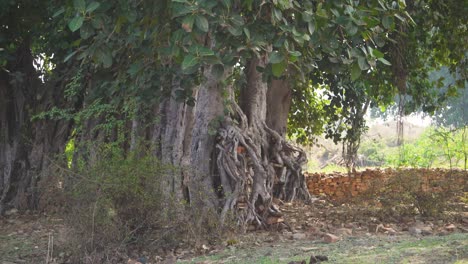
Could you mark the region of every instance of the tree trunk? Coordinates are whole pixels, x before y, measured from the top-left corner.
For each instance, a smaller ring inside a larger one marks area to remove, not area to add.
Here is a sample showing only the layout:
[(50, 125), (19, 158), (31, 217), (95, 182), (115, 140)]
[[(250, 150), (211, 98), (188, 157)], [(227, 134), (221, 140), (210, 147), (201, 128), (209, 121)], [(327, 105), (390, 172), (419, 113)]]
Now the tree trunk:
[[(215, 146), (216, 126), (217, 120), (221, 120), (224, 110), (223, 100), (221, 94), (221, 90), (218, 86), (219, 81), (211, 75), (211, 68), (207, 67), (204, 73), (206, 80), (202, 85), (194, 88), (192, 96), (196, 99), (195, 106), (191, 106), (172, 97), (164, 99), (156, 109), (154, 113), (160, 116), (160, 122), (154, 126), (152, 138), (153, 144), (157, 146), (155, 153), (163, 163), (170, 164), (180, 169), (180, 173), (175, 173), (166, 177), (167, 194), (174, 195), (180, 200), (185, 199), (194, 207), (208, 209), (216, 211), (218, 207), (218, 199), (216, 194), (214, 181), (215, 175), (212, 159)], [(180, 90), (180, 80), (174, 77), (172, 91)]]
[(216, 195), (215, 184), (216, 173), (215, 168), (216, 161), (215, 154), (215, 143), (216, 133), (224, 114), (224, 109), (222, 91), (219, 82), (211, 72), (211, 66), (204, 69), (204, 75), (206, 82), (198, 90), (195, 109), (193, 127), (191, 135), (190, 162), (193, 170), (189, 182), (189, 188), (190, 202), (197, 207), (201, 206), (206, 209), (211, 210), (217, 210), (219, 206), (218, 199)]
[(286, 135), (287, 129), (287, 125), (288, 117), (292, 99), (291, 95), (292, 91), (288, 80), (280, 80), (276, 79), (271, 81), (271, 83), (269, 86), (267, 94), (267, 112), (266, 123), (268, 127), (269, 127), (278, 133), (283, 137)]
[[(182, 200), (187, 198), (185, 194), (187, 187), (187, 162), (190, 144), (190, 135), (193, 125), (194, 108), (183, 102), (179, 102), (172, 96), (163, 100), (159, 108), (159, 112), (161, 119), (159, 123), (155, 125), (153, 141), (156, 145), (160, 145), (160, 151), (158, 151), (158, 157), (164, 163), (169, 164), (181, 169), (181, 173), (174, 173), (166, 176), (166, 182), (168, 194), (174, 194), (177, 199)], [(172, 90), (175, 91), (180, 88), (180, 81), (174, 81)]]
[[(280, 130), (284, 135), (287, 119), (286, 112), (289, 108), (289, 100), (288, 89), (282, 90), (283, 81), (274, 81), (269, 95), (267, 83), (262, 80), (262, 74), (257, 71), (257, 67), (264, 67), (264, 59), (252, 59), (245, 68), (247, 87), (241, 91), (239, 107), (236, 102), (232, 102), (233, 113), (227, 118), (219, 132), (219, 139), (217, 143), (217, 166), (224, 195), (224, 204), (221, 217), (223, 219), (228, 211), (234, 211), (242, 224), (252, 223), (258, 227), (267, 227), (271, 216), (278, 216), (280, 213), (278, 209), (272, 202), (273, 195), (275, 189), (278, 197), (289, 201), (298, 198), (308, 200), (310, 196), (305, 185), (305, 181), (300, 168), (307, 161), (304, 151), (288, 143), (276, 129)], [(275, 114), (280, 115), (280, 120), (274, 122)], [(267, 122), (276, 128), (270, 128)]]
[(0, 214), (12, 207), (20, 209), (36, 209), (39, 203), (40, 193), (38, 186), (39, 181), (45, 179), (50, 161), (54, 155), (63, 151), (70, 131), (70, 121), (45, 119), (31, 121), (33, 116), (48, 110), (53, 106), (58, 106), (62, 97), (60, 84), (45, 84), (41, 83), (33, 66), (33, 58), (27, 44), (18, 47), (15, 63), (7, 66), (10, 73), (0, 72), (0, 97), (4, 100), (0, 105)]

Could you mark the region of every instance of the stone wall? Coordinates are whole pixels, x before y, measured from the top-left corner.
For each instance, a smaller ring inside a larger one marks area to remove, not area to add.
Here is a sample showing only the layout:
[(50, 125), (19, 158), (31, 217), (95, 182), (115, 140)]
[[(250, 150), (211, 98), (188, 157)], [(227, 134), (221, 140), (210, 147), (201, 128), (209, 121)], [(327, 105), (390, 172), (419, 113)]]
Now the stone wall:
[[(391, 178), (397, 175), (398, 170), (392, 169), (378, 170), (368, 170), (352, 173), (349, 175), (346, 173), (305, 173), (308, 188), (310, 193), (316, 196), (321, 195), (327, 195), (331, 200), (340, 201), (340, 202), (353, 197), (359, 196), (377, 184), (382, 185)], [(420, 177), (420, 188), (425, 191), (441, 191), (440, 183), (449, 180), (451, 184), (456, 184), (462, 187), (464, 191), (468, 191), (468, 172), (463, 170), (433, 169), (404, 169), (399, 171), (406, 175), (414, 175), (414, 177)]]

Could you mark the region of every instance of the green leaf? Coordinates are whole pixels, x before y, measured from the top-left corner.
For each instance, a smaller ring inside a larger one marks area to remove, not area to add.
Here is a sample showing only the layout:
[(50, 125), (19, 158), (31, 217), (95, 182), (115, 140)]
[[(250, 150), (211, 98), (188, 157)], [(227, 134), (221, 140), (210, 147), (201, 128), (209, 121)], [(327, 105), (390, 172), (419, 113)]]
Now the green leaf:
[(101, 61), (103, 65), (104, 68), (108, 68), (112, 66), (112, 57), (110, 53), (106, 52), (101, 59)]
[(196, 7), (184, 5), (182, 4), (174, 4), (172, 10), (172, 18), (174, 18), (179, 17), (184, 15), (189, 14), (196, 10)]
[(182, 28), (187, 32), (192, 32), (193, 26), (195, 19), (195, 17), (191, 15), (186, 17), (185, 17), (182, 22)]
[(68, 25), (69, 29), (73, 32), (77, 31), (83, 24), (84, 18), (80, 16), (76, 16), (70, 21)]
[(62, 7), (54, 13), (52, 17), (53, 18), (54, 18), (62, 14), (63, 12), (64, 14), (65, 9), (66, 8)]
[(142, 64), (140, 62), (136, 62), (132, 64), (127, 71), (128, 74), (133, 77), (142, 69)]
[(212, 66), (211, 72), (216, 79), (219, 80), (221, 79), (224, 73), (224, 66), (221, 64), (215, 64), (214, 66), (213, 64), (213, 68)]
[(76, 50), (72, 52), (65, 57), (64, 62), (66, 62), (78, 52), (78, 50)]
[(237, 37), (238, 36), (242, 35), (243, 29), (242, 31), (242, 27), (232, 26), (228, 26), (227, 28), (228, 30), (232, 35)]
[(345, 25), (349, 22), (349, 18), (346, 16), (340, 16), (336, 19), (336, 23), (341, 25)]
[(194, 66), (198, 64), (199, 60), (198, 58), (193, 56), (194, 55), (188, 54), (190, 55), (185, 56), (183, 61), (182, 64), (182, 70), (184, 70)]
[(351, 22), (349, 23), (345, 26), (346, 33), (347, 32), (350, 36), (354, 36), (357, 33), (358, 29), (358, 27)]
[(374, 17), (364, 17), (363, 20), (368, 26), (368, 27), (372, 27), (371, 28), (376, 26), (380, 24), (380, 20)]
[(109, 50), (105, 49), (106, 50), (99, 50), (97, 54), (97, 56), (99, 60), (103, 65), (104, 68), (110, 68), (108, 67), (112, 66), (112, 56)]
[(230, 8), (232, 4), (230, 0), (224, 0), (222, 1), (224, 5), (226, 8)]
[(369, 66), (365, 57), (358, 57), (358, 65), (360, 69), (361, 70), (365, 70), (369, 69)]
[(95, 11), (98, 7), (99, 9), (100, 4), (99, 2), (91, 2), (86, 9), (86, 12), (89, 13)]
[(196, 55), (197, 57), (210, 56), (214, 55), (215, 54), (214, 51), (206, 47), (199, 45), (194, 45), (189, 48), (189, 52)]
[(87, 25), (83, 25), (80, 29), (80, 37), (85, 40), (87, 39), (95, 33), (95, 32), (91, 26)]
[(353, 64), (352, 68), (351, 69), (351, 80), (354, 81), (358, 79), (359, 78), (361, 74), (361, 70), (358, 64)]
[(91, 25), (92, 25), (94, 29), (101, 29), (103, 27), (104, 23), (104, 21), (102, 17), (100, 16), (93, 16), (91, 21)]
[(277, 63), (272, 64), (272, 72), (275, 77), (281, 77), (281, 76), (286, 68), (287, 64), (286, 61), (281, 61), (283, 62)]
[(315, 23), (314, 21), (310, 21), (309, 23), (308, 21), (308, 28), (310, 35), (314, 35), (313, 34), (315, 31)]
[(377, 49), (373, 49), (372, 51), (372, 55), (377, 58), (383, 58), (384, 56), (384, 54), (378, 50)]
[(248, 28), (246, 27), (243, 29), (245, 34), (248, 40), (249, 38), (250, 40), (250, 32)]
[(73, 4), (75, 9), (80, 12), (85, 12), (86, 6), (85, 0), (73, 0)]
[(277, 8), (273, 8), (273, 12), (274, 16), (275, 17), (277, 21), (281, 21), (281, 20), (283, 16), (282, 17), (282, 12), (278, 9)]
[(302, 18), (304, 22), (311, 22), (313, 17), (313, 15), (310, 11), (306, 11), (302, 13)]
[(385, 16), (382, 20), (382, 25), (383, 23), (384, 28), (389, 29), (394, 27), (394, 21), (393, 17), (387, 16)]
[(196, 16), (195, 21), (196, 26), (203, 32), (208, 32), (209, 28), (209, 24), (207, 19), (203, 16)]
[(386, 65), (389, 65), (390, 67), (391, 63), (389, 61), (383, 58), (378, 58), (379, 61)]
[(302, 55), (301, 52), (297, 51), (289, 51), (289, 55), (290, 54), (293, 56), (298, 57)]
[(403, 22), (406, 22), (405, 19), (398, 14), (394, 14), (395, 18), (396, 17)]
[(244, 24), (244, 18), (241, 16), (237, 14), (235, 14), (230, 17), (230, 21), (234, 24), (233, 25), (239, 26), (243, 26)]
[(270, 54), (269, 59), (269, 63), (275, 64), (276, 63), (282, 62), (284, 60), (284, 56), (277, 51), (274, 51)]
[(218, 57), (214, 55), (209, 55), (211, 56), (205, 56), (201, 58), (202, 61), (207, 64), (217, 64), (221, 63), (221, 61)]

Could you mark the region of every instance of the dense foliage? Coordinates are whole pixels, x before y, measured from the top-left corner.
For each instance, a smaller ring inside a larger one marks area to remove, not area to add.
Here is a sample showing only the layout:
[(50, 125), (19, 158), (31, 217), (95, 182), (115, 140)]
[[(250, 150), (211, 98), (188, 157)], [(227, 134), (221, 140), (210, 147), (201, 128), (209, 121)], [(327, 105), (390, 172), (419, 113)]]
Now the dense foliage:
[[(42, 0), (33, 2), (9, 0), (0, 4), (0, 93), (7, 99), (0, 106), (1, 139), (0, 144), (3, 183), (0, 187), (0, 213), (7, 205), (18, 207), (25, 199), (30, 207), (37, 203), (36, 186), (49, 164), (50, 157), (62, 153), (70, 140), (76, 143), (70, 167), (77, 166), (77, 161), (83, 159), (92, 164), (96, 159), (96, 149), (81, 147), (101, 143), (115, 144), (125, 153), (133, 151), (140, 140), (161, 162), (186, 169), (165, 184), (177, 197), (220, 212), (222, 216), (236, 209), (241, 223), (255, 222), (259, 226), (265, 225), (273, 195), (288, 200), (298, 197), (309, 198), (300, 169), (306, 161), (305, 153), (285, 140), (286, 134), (302, 143), (310, 142), (315, 134), (325, 133), (336, 142), (343, 141), (348, 166), (352, 167), (365, 127), (364, 116), (370, 106), (387, 107), (398, 94), (407, 112), (423, 107), (423, 111), (434, 112), (446, 98), (457, 94), (457, 88), (466, 84), (466, 9), (453, 0), (443, 2), (428, 0), (411, 2), (374, 0), (352, 1), (222, 0), (100, 1), (77, 0), (69, 1)], [(428, 78), (428, 74), (443, 67), (457, 80), (439, 91), (432, 89), (442, 78)], [(198, 199), (196, 194), (209, 190), (208, 199)]]

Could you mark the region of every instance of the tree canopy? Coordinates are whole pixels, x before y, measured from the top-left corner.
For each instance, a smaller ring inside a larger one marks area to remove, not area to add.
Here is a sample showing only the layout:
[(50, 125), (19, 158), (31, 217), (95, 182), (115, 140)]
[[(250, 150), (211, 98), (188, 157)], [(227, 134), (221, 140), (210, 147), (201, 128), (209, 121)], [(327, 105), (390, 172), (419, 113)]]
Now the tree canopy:
[[(300, 167), (307, 161), (304, 151), (285, 139), (287, 134), (301, 143), (311, 142), (313, 136), (324, 132), (335, 141), (348, 142), (347, 152), (351, 156), (357, 153), (360, 136), (365, 129), (364, 114), (370, 106), (386, 107), (392, 103), (396, 95), (405, 99), (405, 107), (411, 111), (419, 107), (433, 113), (444, 100), (466, 84), (466, 7), (453, 0), (443, 2), (428, 0), (415, 1), (361, 0), (306, 1), (296, 0), (221, 0), (98, 1), (78, 0), (69, 1), (41, 0), (35, 2), (10, 0), (0, 3), (0, 90), (6, 101), (0, 108), (1, 134), (0, 149), (4, 184), (0, 186), (0, 213), (8, 206), (22, 207), (21, 201), (28, 201), (26, 207), (37, 205), (36, 183), (44, 176), (51, 155), (62, 153), (70, 139), (76, 144), (72, 165), (76, 167), (80, 157), (90, 164), (96, 157), (96, 144), (116, 144), (125, 152), (133, 151), (140, 140), (163, 162), (183, 168), (181, 173), (168, 179), (163, 189), (181, 200), (216, 211), (223, 221), (228, 212), (234, 212), (241, 224), (266, 225), (266, 217), (275, 212), (272, 197), (288, 200), (310, 198)], [(441, 78), (429, 79), (429, 73), (446, 66), (447, 75), (457, 76), (456, 82), (438, 91), (431, 89)]]

